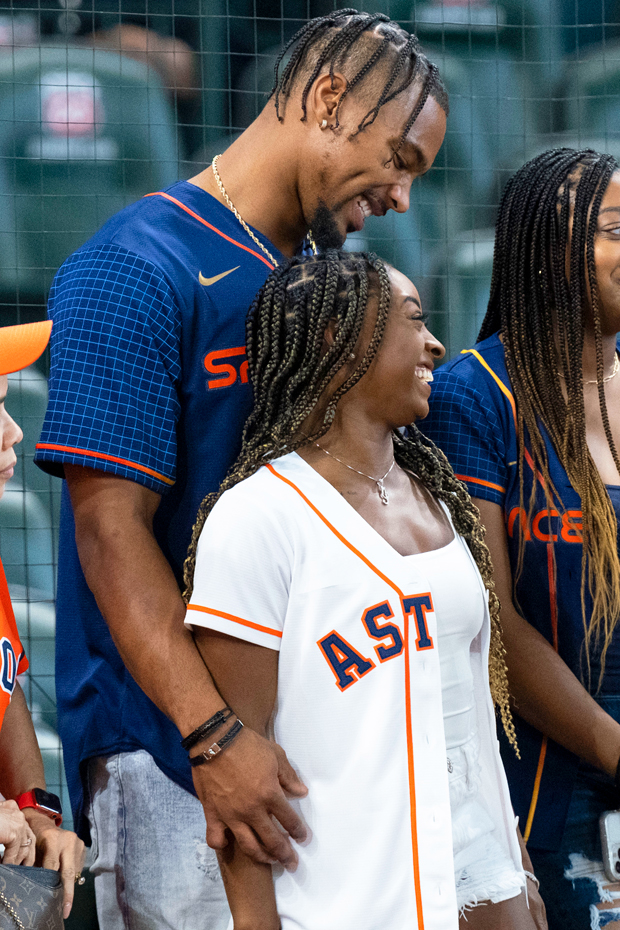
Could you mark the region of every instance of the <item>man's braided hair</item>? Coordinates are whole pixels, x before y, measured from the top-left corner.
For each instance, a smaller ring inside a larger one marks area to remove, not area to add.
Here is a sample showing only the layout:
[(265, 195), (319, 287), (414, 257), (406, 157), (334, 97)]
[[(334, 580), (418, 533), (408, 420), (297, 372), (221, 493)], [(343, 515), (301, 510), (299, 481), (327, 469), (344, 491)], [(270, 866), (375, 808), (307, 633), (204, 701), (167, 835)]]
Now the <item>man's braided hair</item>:
[[(599, 688), (603, 677), (606, 653), (620, 615), (620, 564), (618, 556), (617, 521), (609, 495), (588, 450), (583, 393), (582, 351), (584, 343), (585, 313), (591, 312), (594, 325), (599, 403), (605, 432), (616, 467), (620, 470), (620, 461), (611, 433), (603, 383), (604, 372), (599, 303), (594, 251), (599, 208), (610, 179), (619, 166), (611, 155), (563, 148), (545, 152), (524, 165), (508, 182), (499, 208), (490, 299), (478, 341), (498, 332), (502, 334), (507, 368), (516, 401), (520, 506), (524, 511), (524, 482), (526, 437), (536, 472), (542, 476), (548, 507), (563, 508), (560, 494), (551, 481), (542, 424), (575, 490), (580, 496), (583, 515), (582, 604), (588, 684), (590, 676), (590, 652), (593, 647), (600, 655)], [(522, 531), (515, 585), (522, 570), (526, 534)], [(535, 506), (536, 480), (531, 486), (528, 526)], [(592, 598), (592, 613), (587, 617), (585, 593), (587, 584)]]
[[(332, 79), (337, 70), (344, 74), (347, 84), (336, 109), (333, 130), (339, 127), (340, 108), (345, 99), (365, 82), (376, 92), (376, 100), (362, 119), (353, 135), (360, 133), (374, 122), (382, 107), (418, 81), (422, 84), (419, 99), (406, 120), (400, 141), (401, 145), (430, 95), (448, 115), (448, 96), (436, 66), (428, 60), (421, 50), (416, 36), (407, 32), (382, 13), (361, 13), (354, 9), (344, 9), (311, 20), (297, 32), (279, 54), (275, 66), (275, 83), (272, 92), (278, 119), (282, 120), (282, 106), (298, 83), (304, 82), (301, 94), (302, 122), (307, 119), (307, 99), (315, 80), (323, 73), (329, 73)], [(290, 58), (280, 74), (280, 64), (290, 51)]]
[[(216, 493), (209, 494), (200, 505), (185, 566), (186, 602), (191, 596), (199, 534), (216, 502), (225, 491), (257, 472), (262, 465), (321, 438), (332, 424), (339, 399), (364, 376), (377, 353), (384, 332), (391, 301), (391, 288), (386, 266), (373, 254), (330, 250), (319, 256), (297, 258), (273, 270), (252, 304), (246, 326), (248, 369), (254, 393), (254, 407), (244, 427), (240, 454)], [(444, 454), (412, 424), (407, 437), (395, 430), (393, 436), (395, 460), (448, 507), (457, 531), (465, 538), (489, 593), (491, 619), (490, 684), (507, 736), (517, 748), (509, 702), (506, 665), (499, 618), (499, 601), (494, 591), (491, 562), (479, 516), (464, 485), (457, 480)], [(328, 393), (334, 378), (350, 362), (369, 312), (374, 326), (362, 358), (340, 386)], [(325, 332), (331, 320), (337, 324), (333, 346), (325, 347)], [(308, 436), (301, 427), (313, 413), (317, 422)]]

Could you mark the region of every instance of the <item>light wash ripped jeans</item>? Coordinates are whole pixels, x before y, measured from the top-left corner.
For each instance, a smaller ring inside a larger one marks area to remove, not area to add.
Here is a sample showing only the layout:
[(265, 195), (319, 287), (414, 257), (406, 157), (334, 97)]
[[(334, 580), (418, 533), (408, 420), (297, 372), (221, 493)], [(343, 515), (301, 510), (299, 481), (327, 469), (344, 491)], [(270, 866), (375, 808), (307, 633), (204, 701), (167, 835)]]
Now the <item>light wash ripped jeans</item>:
[[(611, 779), (582, 762), (574, 787), (562, 843), (559, 852), (543, 851), (528, 847), (535, 871), (540, 883), (540, 892), (546, 907), (549, 930), (618, 930), (620, 926), (620, 884), (610, 882), (604, 873), (599, 828), (599, 815), (605, 811), (620, 808), (620, 796)], [(604, 695), (596, 698), (598, 704), (620, 723), (620, 696)]]
[(147, 752), (141, 750), (92, 759), (88, 762), (88, 813), (93, 844), (90, 870), (94, 876), (100, 930), (226, 930), (230, 915), (215, 853), (206, 845), (204, 813), (199, 801), (164, 775)]

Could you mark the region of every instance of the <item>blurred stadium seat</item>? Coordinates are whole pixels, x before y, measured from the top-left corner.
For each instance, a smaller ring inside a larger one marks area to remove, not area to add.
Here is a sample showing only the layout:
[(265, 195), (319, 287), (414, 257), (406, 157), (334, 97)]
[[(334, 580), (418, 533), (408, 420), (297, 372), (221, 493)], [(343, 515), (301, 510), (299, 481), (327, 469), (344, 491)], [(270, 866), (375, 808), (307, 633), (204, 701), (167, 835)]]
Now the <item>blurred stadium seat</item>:
[(620, 42), (590, 47), (588, 53), (566, 59), (560, 94), (564, 104), (564, 121), (566, 129), (578, 133), (601, 137), (617, 151), (620, 144)]
[(482, 228), (460, 233), (452, 238), (450, 249), (438, 255), (429, 289), (430, 299), (426, 310), (430, 312), (430, 329), (446, 347), (446, 359), (452, 358), (462, 349), (474, 344), (488, 305), (493, 257), (494, 228)]
[(146, 66), (109, 51), (67, 47), (18, 48), (10, 55), (0, 57), (0, 297), (9, 303), (10, 295), (17, 294), (23, 299), (44, 299), (58, 265), (76, 248), (89, 238), (107, 218), (145, 193), (172, 184), (179, 174), (175, 124), (159, 78)]

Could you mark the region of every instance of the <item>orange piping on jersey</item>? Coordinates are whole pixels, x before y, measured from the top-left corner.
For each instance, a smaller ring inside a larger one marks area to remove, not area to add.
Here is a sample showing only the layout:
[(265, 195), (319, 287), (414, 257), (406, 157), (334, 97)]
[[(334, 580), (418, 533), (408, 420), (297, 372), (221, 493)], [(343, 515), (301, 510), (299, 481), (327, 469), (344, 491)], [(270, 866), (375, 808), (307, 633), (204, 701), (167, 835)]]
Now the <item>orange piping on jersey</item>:
[(294, 489), (310, 508), (337, 538), (359, 558), (376, 574), (385, 582), (402, 598), (406, 596), (392, 581), (377, 568), (338, 531), (320, 512), (294, 483), (277, 472), (270, 463), (264, 466), (277, 478)]
[[(461, 354), (465, 354), (469, 353), (473, 354), (484, 368), (489, 372), (509, 401), (511, 405), (515, 427), (517, 430), (516, 404), (512, 393), (482, 357), (475, 349), (470, 349), (466, 350), (461, 350)], [(534, 463), (528, 450), (524, 448), (524, 456), (531, 469), (536, 475), (543, 488), (545, 487), (543, 478), (540, 472), (535, 470)], [(475, 479), (466, 479), (470, 481)]]
[(465, 475), (455, 474), (455, 477), (461, 481), (465, 482), (469, 482), (481, 485), (492, 489), (497, 490), (502, 493), (505, 493), (505, 488), (497, 484), (481, 479)]
[[(422, 902), (418, 848), (418, 840), (414, 767), (411, 704), (409, 639), (408, 632), (409, 628), (408, 617), (404, 616), (405, 668), (406, 732), (410, 798), (410, 808), (412, 843), (412, 854), (418, 930), (424, 930), (424, 918)], [(398, 586), (379, 570), (336, 529), (311, 502), (294, 483), (277, 472), (271, 464), (264, 466), (277, 478), (292, 488), (335, 536), (374, 573), (393, 589), (399, 596), (401, 603), (405, 596)]]
[[(543, 736), (533, 791), (524, 834), (524, 843), (528, 841), (538, 800), (540, 786), (545, 760), (547, 748), (547, 737)], [(554, 649), (558, 651), (557, 624), (557, 606), (555, 580), (553, 573), (552, 544), (550, 543), (547, 548), (549, 584), (549, 593), (551, 605), (551, 617)], [(513, 395), (503, 383), (499, 377), (477, 351), (473, 349), (462, 350), (461, 355), (471, 352), (491, 375), (510, 402), (516, 429), (517, 428), (516, 407)], [(524, 448), (524, 456), (533, 473), (535, 473), (541, 485), (545, 490), (544, 479), (539, 471), (535, 469), (534, 462), (528, 450)]]
[(171, 486), (175, 484), (175, 481), (145, 466), (118, 457), (103, 453), (68, 446), (46, 443), (37, 443), (36, 450), (45, 450), (69, 452), (73, 454), (102, 459), (129, 467), (145, 473), (156, 478), (166, 484)]
[(161, 192), (155, 192), (145, 195), (145, 197), (161, 196), (173, 203), (190, 215), (195, 219), (226, 240), (232, 244), (244, 250), (260, 260), (272, 271), (275, 266), (261, 255), (252, 249), (238, 242), (221, 231), (207, 221), (180, 201), (166, 193)]
[(547, 746), (547, 736), (543, 736), (531, 801), (525, 829), (523, 836), (525, 844), (528, 842), (531, 830), (538, 799), (541, 779), (545, 761)]
[(282, 638), (282, 632), (255, 623), (224, 612), (198, 605), (192, 604), (188, 604), (186, 609), (202, 612), (223, 618), (254, 629), (260, 632), (266, 633), (277, 637)]
[(507, 398), (509, 399), (511, 405), (515, 426), (515, 428), (517, 423), (516, 410), (516, 406), (513, 394), (504, 384), (499, 377), (482, 357), (475, 349), (469, 349), (467, 350), (462, 350), (460, 354), (465, 354), (470, 353), (474, 355), (480, 363), (491, 375)]
[[(553, 557), (553, 543), (547, 543), (547, 562), (549, 586), (549, 592), (553, 647), (557, 653), (559, 648), (558, 637), (557, 596), (554, 562)], [(547, 749), (547, 737), (543, 736), (535, 780), (524, 836), (524, 843), (528, 842), (538, 800), (540, 786)]]
[(553, 642), (553, 646), (556, 652), (558, 652), (558, 627), (556, 583), (554, 562), (553, 557), (553, 547), (552, 543), (548, 543), (547, 548), (547, 561), (549, 585), (549, 591), (551, 619)]
[(420, 876), (419, 871), (417, 829), (417, 811), (415, 785), (415, 775), (412, 728), (411, 689), (411, 680), (409, 646), (409, 615), (404, 615), (405, 667), (405, 698), (407, 749), (408, 768), (410, 799), (410, 809), (415, 893), (416, 897), (416, 906), (419, 929), (424, 930), (424, 918), (422, 905)]

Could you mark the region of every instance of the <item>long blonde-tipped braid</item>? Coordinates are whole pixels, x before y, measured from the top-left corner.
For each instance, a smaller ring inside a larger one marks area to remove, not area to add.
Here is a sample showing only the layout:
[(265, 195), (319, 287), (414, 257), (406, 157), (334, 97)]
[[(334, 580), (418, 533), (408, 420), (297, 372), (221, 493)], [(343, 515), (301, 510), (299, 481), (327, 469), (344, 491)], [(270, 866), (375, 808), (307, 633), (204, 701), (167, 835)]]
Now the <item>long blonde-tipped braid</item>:
[(503, 642), (500, 615), (500, 603), (495, 591), (491, 556), (485, 541), (485, 529), (465, 485), (455, 477), (453, 470), (443, 452), (439, 449), (415, 427), (410, 426), (408, 439), (394, 432), (394, 450), (397, 463), (407, 471), (415, 473), (429, 491), (448, 507), (456, 530), (465, 540), (475, 561), (489, 595), (489, 609), (491, 625), (489, 660), (489, 680), (492, 697), (500, 715), (507, 738), (519, 757), (515, 729), (511, 711), (505, 648)]
[[(612, 156), (587, 150), (556, 149), (537, 156), (520, 169), (507, 183), (498, 215), (490, 303), (478, 339), (502, 332), (506, 364), (516, 403), (520, 505), (523, 509), (526, 438), (536, 470), (542, 476), (548, 508), (564, 509), (561, 498), (550, 477), (544, 427), (572, 485), (581, 498), (583, 535), (581, 597), (587, 686), (591, 686), (590, 664), (592, 647), (600, 651), (599, 688), (604, 674), (606, 653), (620, 618), (620, 565), (617, 540), (617, 521), (609, 495), (588, 449), (583, 394), (584, 308), (590, 301), (594, 323), (600, 408), (606, 437), (617, 469), (620, 463), (610, 427), (602, 380), (602, 344), (594, 249), (599, 207), (612, 173), (619, 167)], [(515, 587), (522, 572), (526, 533), (520, 532)], [(536, 483), (532, 480), (528, 512), (529, 524), (536, 502)], [(589, 617), (586, 610), (586, 589), (591, 593), (592, 607)], [(570, 248), (570, 275), (566, 276), (566, 256)], [(565, 377), (566, 397), (562, 394), (560, 373)]]

